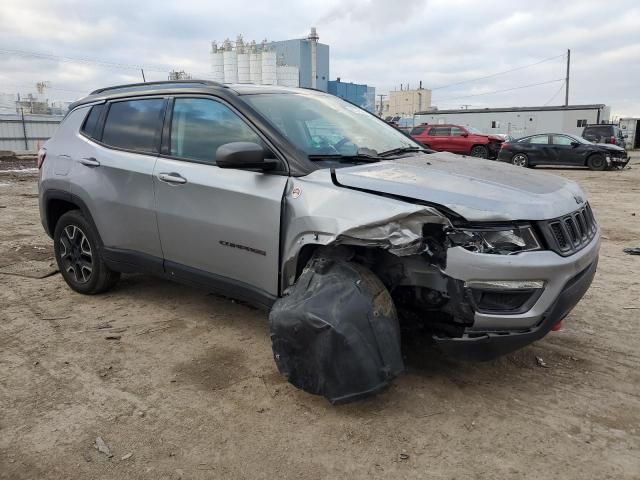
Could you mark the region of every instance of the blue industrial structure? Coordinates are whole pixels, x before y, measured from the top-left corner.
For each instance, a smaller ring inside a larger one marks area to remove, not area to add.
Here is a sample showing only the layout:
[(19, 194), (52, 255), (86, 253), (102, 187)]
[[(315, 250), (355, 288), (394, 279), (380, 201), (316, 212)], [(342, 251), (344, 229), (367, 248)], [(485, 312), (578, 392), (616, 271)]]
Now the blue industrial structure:
[[(312, 64), (311, 41), (308, 39), (290, 39), (292, 40), (276, 41), (267, 43), (267, 47), (276, 52), (278, 65), (284, 65), (297, 66), (299, 70), (299, 83), (300, 87), (312, 88)], [(316, 89), (328, 92), (329, 66), (329, 46), (321, 43), (317, 43), (317, 58)]]
[(328, 82), (328, 93), (335, 95), (359, 106), (371, 112), (374, 112), (375, 106), (375, 88), (362, 84), (349, 83), (341, 82), (340, 77), (335, 80)]

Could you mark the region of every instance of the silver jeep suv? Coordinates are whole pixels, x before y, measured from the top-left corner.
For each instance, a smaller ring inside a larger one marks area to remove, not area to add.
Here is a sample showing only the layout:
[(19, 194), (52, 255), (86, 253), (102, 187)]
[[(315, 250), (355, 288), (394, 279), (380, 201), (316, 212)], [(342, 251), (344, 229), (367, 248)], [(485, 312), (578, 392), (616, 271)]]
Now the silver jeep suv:
[(433, 345), (451, 355), (467, 359), (491, 359), (540, 339), (561, 322), (588, 289), (597, 268), (600, 231), (580, 186), (563, 178), (483, 160), (427, 151), (412, 139), (375, 116), (336, 97), (314, 90), (252, 85), (224, 85), (203, 81), (145, 83), (100, 89), (73, 104), (54, 137), (40, 151), (40, 213), (45, 230), (54, 240), (55, 257), (69, 287), (84, 294), (102, 293), (116, 284), (121, 272), (146, 272), (193, 284), (270, 309), (271, 338), (277, 367), (293, 384), (338, 403), (376, 392), (403, 369), (400, 336), (425, 331)]

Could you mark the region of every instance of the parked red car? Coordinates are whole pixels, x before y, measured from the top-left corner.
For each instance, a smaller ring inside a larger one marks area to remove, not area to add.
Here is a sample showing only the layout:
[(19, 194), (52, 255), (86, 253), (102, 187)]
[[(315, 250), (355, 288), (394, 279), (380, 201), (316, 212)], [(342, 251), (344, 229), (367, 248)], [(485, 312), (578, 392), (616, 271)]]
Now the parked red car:
[(500, 149), (503, 139), (497, 136), (483, 134), (475, 128), (449, 124), (439, 125), (433, 125), (423, 124), (413, 128), (410, 133), (413, 138), (432, 150), (449, 152), (468, 155), (481, 158), (495, 158)]

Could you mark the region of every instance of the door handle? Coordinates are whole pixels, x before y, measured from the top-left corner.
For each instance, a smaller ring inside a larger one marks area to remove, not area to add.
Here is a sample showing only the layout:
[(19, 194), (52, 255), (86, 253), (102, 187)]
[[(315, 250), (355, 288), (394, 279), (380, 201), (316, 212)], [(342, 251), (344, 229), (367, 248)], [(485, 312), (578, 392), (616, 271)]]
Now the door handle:
[(187, 179), (183, 177), (179, 174), (174, 172), (170, 173), (160, 173), (158, 174), (158, 178), (162, 181), (169, 183), (178, 184), (183, 184), (187, 183)]
[(95, 167), (96, 167), (100, 166), (100, 162), (94, 158), (92, 157), (88, 157), (80, 159), (80, 163), (86, 166)]

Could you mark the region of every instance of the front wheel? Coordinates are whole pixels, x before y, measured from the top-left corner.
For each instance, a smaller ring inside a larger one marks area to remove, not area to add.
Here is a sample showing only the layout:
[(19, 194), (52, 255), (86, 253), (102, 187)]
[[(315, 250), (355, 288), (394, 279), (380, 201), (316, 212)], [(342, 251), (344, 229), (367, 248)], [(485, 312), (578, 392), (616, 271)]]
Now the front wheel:
[(472, 148), (470, 153), (472, 157), (483, 158), (485, 159), (488, 158), (488, 154), (489, 152), (487, 147), (482, 145), (477, 145)]
[(590, 170), (596, 171), (600, 171), (605, 170), (607, 165), (604, 156), (599, 154), (595, 154), (590, 156), (587, 162), (587, 165)]
[(512, 157), (511, 162), (514, 166), (523, 167), (528, 167), (528, 158), (526, 154), (522, 153), (517, 153), (519, 154), (516, 154)]
[(54, 253), (60, 271), (67, 284), (75, 291), (85, 294), (95, 294), (104, 292), (113, 287), (120, 277), (120, 273), (110, 270), (103, 260), (97, 233), (94, 228), (86, 219), (78, 209), (65, 213), (57, 222), (54, 233)]

